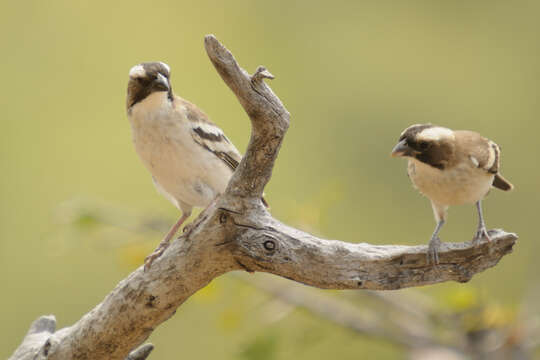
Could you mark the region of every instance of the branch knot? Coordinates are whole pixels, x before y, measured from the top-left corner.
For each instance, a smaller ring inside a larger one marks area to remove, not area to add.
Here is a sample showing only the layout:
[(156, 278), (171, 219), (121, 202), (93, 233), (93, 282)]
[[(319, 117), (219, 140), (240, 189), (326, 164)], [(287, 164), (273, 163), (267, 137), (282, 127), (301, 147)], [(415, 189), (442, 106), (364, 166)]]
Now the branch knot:
[(263, 249), (265, 250), (265, 255), (273, 255), (278, 249), (278, 239), (272, 235), (268, 233), (264, 232), (264, 233), (255, 237), (255, 239), (256, 243), (261, 244)]
[(275, 249), (276, 245), (272, 240), (268, 240), (264, 242), (263, 246), (264, 246), (266, 250), (273, 251)]

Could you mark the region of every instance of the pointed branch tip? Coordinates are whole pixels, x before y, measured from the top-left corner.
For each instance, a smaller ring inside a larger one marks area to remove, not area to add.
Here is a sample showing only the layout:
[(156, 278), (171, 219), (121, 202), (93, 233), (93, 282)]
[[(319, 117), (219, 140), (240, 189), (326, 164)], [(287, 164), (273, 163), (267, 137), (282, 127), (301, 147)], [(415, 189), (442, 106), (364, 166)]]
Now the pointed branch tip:
[(236, 62), (232, 54), (213, 34), (210, 34), (205, 36), (204, 42), (205, 48), (209, 57), (215, 65), (218, 60), (225, 63), (236, 63)]

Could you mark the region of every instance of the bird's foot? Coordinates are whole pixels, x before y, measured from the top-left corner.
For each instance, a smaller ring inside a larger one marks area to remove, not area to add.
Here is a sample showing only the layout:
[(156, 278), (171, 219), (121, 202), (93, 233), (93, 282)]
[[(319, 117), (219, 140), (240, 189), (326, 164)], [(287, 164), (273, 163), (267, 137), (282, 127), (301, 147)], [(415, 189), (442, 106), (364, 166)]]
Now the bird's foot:
[(441, 243), (441, 242), (439, 237), (432, 237), (428, 245), (427, 258), (427, 264), (431, 264), (435, 266), (439, 264), (439, 251)]
[(483, 238), (487, 239), (488, 242), (491, 242), (491, 238), (489, 235), (488, 231), (485, 226), (480, 226), (482, 227), (479, 227), (473, 239), (473, 243), (475, 246), (479, 245), (482, 239)]
[(144, 271), (145, 271), (149, 270), (154, 260), (155, 260), (161, 256), (171, 243), (165, 239), (164, 239), (152, 253), (145, 258), (144, 263)]

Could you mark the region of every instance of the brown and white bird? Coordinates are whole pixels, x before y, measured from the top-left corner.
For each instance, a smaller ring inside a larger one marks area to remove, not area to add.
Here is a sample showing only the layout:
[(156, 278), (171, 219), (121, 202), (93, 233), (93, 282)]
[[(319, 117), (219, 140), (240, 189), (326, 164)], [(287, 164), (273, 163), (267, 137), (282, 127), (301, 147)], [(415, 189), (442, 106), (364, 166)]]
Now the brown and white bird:
[(145, 259), (145, 268), (149, 267), (154, 259), (161, 255), (179, 228), (191, 214), (193, 207), (208, 207), (212, 200), (224, 191), (232, 175), (242, 158), (241, 154), (218, 127), (210, 121), (206, 114), (193, 104), (174, 94), (171, 87), (169, 66), (161, 62), (149, 62), (133, 66), (130, 71), (127, 93), (127, 114), (132, 127), (133, 141), (137, 152), (143, 163), (150, 173), (157, 190), (181, 210), (182, 214), (153, 253)]
[(390, 154), (395, 157), (408, 157), (408, 174), (415, 187), (424, 195), (430, 199), (437, 224), (429, 242), (428, 251), (428, 263), (431, 259), (435, 265), (439, 262), (438, 251), (440, 244), (439, 233), (446, 220), (447, 209), (451, 205), (458, 205), (468, 203), (476, 203), (479, 218), (478, 229), (472, 241), (477, 242), (484, 237), (489, 241), (491, 240), (487, 231), (482, 212), (481, 201), (488, 193), (492, 186), (505, 191), (511, 190), (514, 186), (499, 174), (500, 154), (500, 149), (498, 145), (475, 132), (462, 130), (456, 131), (443, 127), (427, 124), (417, 124), (409, 127), (402, 132), (397, 143)]

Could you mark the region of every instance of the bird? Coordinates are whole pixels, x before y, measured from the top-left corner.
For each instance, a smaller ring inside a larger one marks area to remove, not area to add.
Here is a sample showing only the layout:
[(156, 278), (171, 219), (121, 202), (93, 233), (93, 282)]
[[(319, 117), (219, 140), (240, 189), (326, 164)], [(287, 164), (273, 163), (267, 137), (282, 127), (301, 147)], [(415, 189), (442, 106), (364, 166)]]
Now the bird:
[(497, 144), (474, 131), (462, 130), (455, 131), (445, 127), (428, 124), (416, 124), (408, 127), (400, 135), (398, 142), (391, 151), (391, 156), (408, 158), (407, 173), (415, 188), (430, 200), (436, 222), (436, 226), (428, 244), (427, 262), (435, 265), (439, 263), (438, 251), (441, 243), (439, 233), (446, 221), (448, 206), (475, 203), (479, 218), (477, 230), (473, 238), (473, 244), (477, 245), (482, 238), (492, 241), (487, 230), (482, 210), (482, 201), (489, 192), (492, 187), (505, 191), (513, 190), (514, 186), (500, 174), (500, 164), (501, 150)]
[[(194, 104), (178, 96), (173, 92), (170, 79), (170, 68), (165, 62), (144, 62), (132, 67), (129, 72), (126, 103), (127, 114), (132, 130), (132, 139), (137, 153), (144, 165), (150, 173), (154, 184), (158, 191), (183, 213), (178, 220), (170, 229), (153, 253), (145, 258), (145, 270), (149, 268), (154, 260), (160, 256), (168, 246), (171, 239), (191, 214), (194, 207), (207, 208), (218, 195), (224, 192), (231, 177), (243, 157), (220, 128), (210, 121), (207, 115)], [(262, 198), (263, 205), (267, 206), (266, 201)]]

